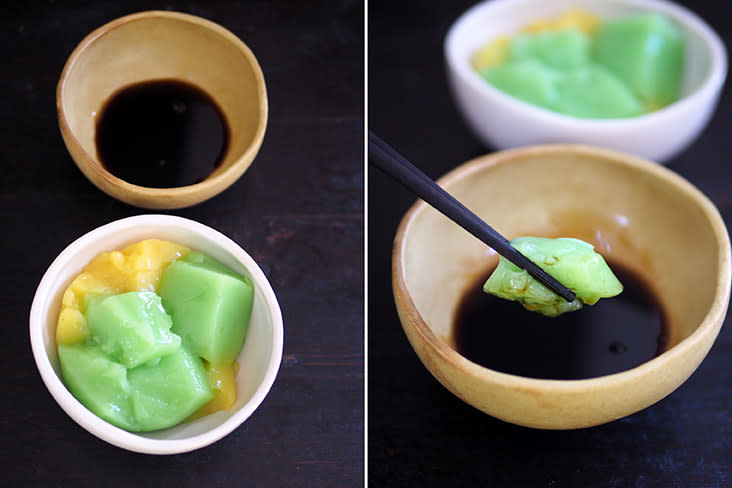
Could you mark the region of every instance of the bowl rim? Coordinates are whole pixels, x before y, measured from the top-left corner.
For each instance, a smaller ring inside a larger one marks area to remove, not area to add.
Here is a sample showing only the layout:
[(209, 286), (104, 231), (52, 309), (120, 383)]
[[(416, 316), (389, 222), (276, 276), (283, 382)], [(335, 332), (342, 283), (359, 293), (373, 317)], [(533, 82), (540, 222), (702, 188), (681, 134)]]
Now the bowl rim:
[[(99, 27), (87, 35), (74, 49), (68, 58), (61, 73), (56, 89), (56, 105), (59, 127), (64, 139), (81, 157), (81, 161), (74, 160), (85, 175), (97, 186), (114, 197), (137, 206), (150, 206), (150, 208), (179, 208), (201, 202), (223, 191), (236, 181), (251, 165), (262, 144), (268, 119), (268, 103), (266, 87), (263, 72), (253, 52), (240, 38), (224, 27), (212, 21), (193, 15), (174, 11), (156, 10), (149, 10), (126, 15), (113, 20)], [(99, 161), (84, 150), (71, 128), (66, 116), (66, 107), (64, 103), (64, 94), (69, 76), (78, 60), (92, 44), (105, 35), (118, 28), (134, 22), (156, 18), (174, 20), (203, 27), (216, 34), (239, 50), (247, 64), (251, 67), (255, 78), (258, 103), (259, 119), (253, 139), (243, 154), (228, 168), (192, 185), (166, 188), (146, 187), (127, 182), (106, 170)], [(189, 200), (194, 203), (171, 205), (164, 202), (172, 200)], [(102, 188), (96, 181), (105, 180), (110, 188)]]
[[(95, 436), (113, 445), (130, 451), (148, 454), (174, 454), (192, 451), (209, 445), (226, 436), (248, 419), (263, 401), (273, 385), (281, 364), (284, 332), (282, 314), (277, 298), (269, 282), (261, 269), (249, 254), (235, 242), (220, 232), (199, 222), (176, 216), (156, 214), (147, 214), (120, 219), (96, 228), (73, 241), (56, 257), (39, 282), (30, 310), (29, 325), (31, 348), (37, 368), (46, 387), (59, 405), (76, 423)], [(261, 292), (272, 320), (272, 346), (271, 355), (261, 382), (250, 399), (221, 424), (204, 433), (180, 439), (155, 439), (124, 430), (103, 420), (90, 411), (70, 393), (55, 371), (46, 350), (44, 339), (45, 310), (54, 293), (53, 285), (56, 277), (74, 256), (83, 251), (87, 246), (108, 235), (139, 226), (153, 227), (162, 225), (190, 231), (217, 245), (241, 263), (251, 275), (252, 279)]]
[(417, 216), (430, 207), (422, 200), (415, 202), (402, 219), (396, 233), (392, 255), (392, 283), (395, 299), (403, 307), (408, 319), (401, 324), (417, 334), (431, 355), (472, 377), (487, 383), (538, 393), (558, 392), (563, 393), (577, 393), (627, 384), (685, 356), (710, 334), (716, 337), (725, 318), (730, 298), (732, 271), (732, 260), (729, 235), (723, 220), (716, 207), (701, 191), (680, 175), (662, 166), (641, 158), (617, 151), (583, 144), (546, 144), (506, 150), (477, 157), (453, 169), (437, 180), (438, 184), (449, 192), (452, 183), (490, 167), (506, 164), (529, 155), (542, 153), (556, 155), (568, 152), (602, 158), (612, 164), (627, 166), (663, 180), (688, 196), (696, 203), (710, 223), (716, 240), (719, 253), (717, 282), (713, 302), (708, 312), (693, 333), (668, 350), (648, 361), (631, 369), (608, 375), (584, 379), (569, 380), (532, 378), (496, 371), (470, 361), (445, 343), (433, 332), (413, 301), (407, 287), (403, 262), (405, 238)]
[[(486, 10), (510, 6), (516, 3), (516, 8), (543, 0), (485, 0), (464, 11), (450, 27), (443, 43), (443, 53), (448, 70), (483, 97), (504, 104), (521, 116), (534, 119), (539, 123), (558, 125), (566, 130), (580, 130), (597, 134), (608, 130), (627, 129), (630, 124), (639, 131), (652, 126), (669, 117), (681, 117), (694, 107), (704, 104), (718, 93), (725, 81), (728, 69), (726, 48), (724, 43), (716, 32), (703, 19), (690, 9), (667, 0), (608, 0), (614, 3), (644, 8), (672, 16), (673, 20), (698, 35), (703, 40), (710, 57), (709, 73), (694, 91), (689, 93), (663, 108), (635, 117), (608, 119), (581, 118), (555, 112), (512, 97), (482, 80), (469, 63), (469, 59), (460, 59), (455, 52), (457, 39), (473, 16), (480, 15)], [(574, 8), (582, 8), (576, 4)]]

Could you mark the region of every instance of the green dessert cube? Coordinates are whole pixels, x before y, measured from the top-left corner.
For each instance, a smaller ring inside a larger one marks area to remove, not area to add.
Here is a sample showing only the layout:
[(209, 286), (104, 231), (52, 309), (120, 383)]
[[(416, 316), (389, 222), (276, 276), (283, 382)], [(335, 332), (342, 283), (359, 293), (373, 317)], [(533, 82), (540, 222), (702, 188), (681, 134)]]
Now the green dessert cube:
[(63, 381), (73, 395), (92, 412), (101, 418), (119, 427), (132, 431), (138, 430), (131, 413), (130, 394), (131, 388), (127, 378), (127, 370), (102, 351), (99, 347), (93, 344), (79, 344), (69, 345), (59, 344), (58, 351)]
[(590, 65), (573, 70), (560, 80), (557, 85), (558, 98), (555, 108), (558, 112), (582, 118), (595, 118), (599, 119), (631, 117), (644, 114), (644, 107), (628, 86), (606, 69), (598, 65)]
[(180, 423), (213, 398), (213, 392), (209, 383), (202, 361), (190, 352), (185, 345), (181, 345), (175, 352), (162, 357), (156, 365), (144, 364), (128, 371), (128, 378), (131, 389), (131, 407), (139, 430), (146, 431), (164, 429)]
[(213, 271), (227, 275), (240, 280), (248, 281), (246, 278), (236, 273), (227, 266), (214, 259), (208, 255), (198, 251), (192, 250), (182, 257), (181, 260)]
[(180, 346), (181, 338), (170, 331), (172, 323), (162, 306), (160, 297), (152, 292), (130, 292), (91, 301), (86, 316), (88, 325), (94, 340), (102, 350), (128, 369), (172, 353)]
[(593, 49), (594, 58), (610, 70), (628, 85), (651, 108), (659, 108), (673, 102), (679, 98), (683, 74), (684, 40), (678, 28), (669, 20), (658, 14), (648, 13), (609, 21), (602, 24), (596, 34)]
[(221, 264), (207, 257), (203, 258), (197, 253), (188, 260), (184, 259), (173, 262), (167, 267), (162, 276), (159, 291), (165, 308), (171, 316), (173, 321), (172, 331), (179, 335), (192, 351), (213, 364), (231, 363), (238, 355), (245, 341), (253, 302), (253, 287), (249, 279), (235, 274), (230, 270), (223, 271)]
[(590, 56), (590, 40), (587, 35), (576, 29), (570, 28), (557, 31), (546, 31), (538, 33), (520, 34), (511, 38), (508, 50), (508, 58), (510, 62), (518, 62), (528, 60), (538, 61), (549, 67), (560, 70), (571, 69), (588, 64)]
[(510, 63), (484, 69), (480, 73), (484, 79), (503, 92), (525, 102), (549, 109), (554, 106), (557, 100), (557, 83), (561, 76), (558, 72), (535, 60), (525, 60), (514, 63)]
[(498, 266), (484, 285), (484, 291), (502, 298), (519, 301), (525, 308), (550, 316), (557, 316), (565, 312), (577, 310), (584, 304), (593, 305), (600, 299), (615, 296), (622, 292), (623, 286), (612, 272), (601, 255), (595, 252), (592, 245), (581, 240), (570, 238), (552, 239), (526, 236), (513, 239), (510, 244), (545, 271), (576, 293), (576, 299), (569, 303), (537, 281), (525, 271), (501, 256)]

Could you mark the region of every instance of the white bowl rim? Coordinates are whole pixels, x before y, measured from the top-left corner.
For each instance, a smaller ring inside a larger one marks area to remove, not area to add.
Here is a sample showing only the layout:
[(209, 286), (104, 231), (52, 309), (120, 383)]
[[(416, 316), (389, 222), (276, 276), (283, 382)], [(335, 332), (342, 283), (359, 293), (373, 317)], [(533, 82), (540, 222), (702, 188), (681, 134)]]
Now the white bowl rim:
[[(220, 232), (198, 222), (178, 216), (158, 214), (147, 214), (120, 219), (99, 227), (81, 236), (65, 248), (52, 263), (42, 278), (36, 291), (30, 311), (30, 338), (32, 350), (37, 367), (44, 383), (61, 408), (75, 421), (93, 435), (111, 444), (131, 451), (149, 454), (174, 454), (192, 451), (212, 444), (229, 434), (251, 416), (265, 398), (272, 386), (279, 370), (282, 354), (284, 333), (282, 315), (275, 293), (260, 267), (238, 244)], [(53, 291), (52, 286), (54, 278), (73, 256), (99, 238), (107, 234), (142, 225), (169, 225), (189, 230), (217, 243), (222, 249), (229, 253), (245, 267), (262, 293), (272, 318), (272, 352), (263, 379), (250, 400), (220, 425), (204, 433), (181, 439), (152, 439), (119, 428), (101, 419), (84, 407), (68, 390), (56, 373), (47, 354), (43, 338), (44, 317), (43, 313), (44, 303)]]
[(406, 236), (416, 218), (423, 212), (432, 208), (421, 199), (414, 203), (401, 220), (396, 234), (392, 260), (393, 287), (403, 293), (407, 308), (416, 314), (414, 331), (420, 335), (429, 349), (443, 360), (454, 364), (471, 375), (491, 383), (534, 391), (581, 392), (604, 386), (623, 384), (650, 373), (668, 362), (678, 360), (709, 334), (717, 336), (726, 316), (732, 288), (732, 251), (726, 226), (716, 206), (696, 187), (686, 179), (669, 169), (645, 159), (618, 151), (582, 144), (545, 144), (504, 150), (477, 157), (458, 166), (439, 178), (436, 183), (449, 191), (450, 184), (474, 173), (499, 164), (510, 164), (514, 157), (533, 152), (560, 154), (565, 151), (605, 158), (607, 163), (631, 167), (641, 172), (663, 180), (691, 196), (709, 221), (718, 225), (712, 227), (720, 249), (718, 264), (720, 271), (717, 280), (713, 302), (709, 310), (694, 331), (676, 345), (636, 367), (615, 373), (592, 378), (567, 380), (534, 378), (505, 373), (482, 366), (469, 360), (442, 341), (429, 326), (411, 297), (406, 282), (404, 261), (405, 255)]
[(681, 116), (693, 107), (701, 105), (714, 96), (724, 83), (727, 73), (727, 53), (725, 45), (716, 32), (700, 17), (690, 9), (667, 0), (607, 0), (614, 3), (625, 4), (635, 7), (639, 7), (670, 15), (676, 21), (702, 38), (710, 54), (710, 68), (709, 73), (697, 89), (663, 108), (635, 117), (611, 119), (595, 119), (575, 117), (555, 112), (536, 106), (513, 97), (485, 82), (471, 67), (468, 59), (459, 59), (455, 52), (456, 38), (470, 18), (481, 13), (485, 10), (512, 4), (520, 5), (533, 3), (539, 0), (484, 0), (464, 12), (451, 26), (444, 40), (444, 56), (448, 68), (465, 83), (482, 95), (500, 101), (522, 116), (534, 119), (538, 122), (560, 127), (566, 130), (580, 130), (591, 133), (600, 133), (614, 129), (627, 129), (631, 124), (641, 131), (667, 117)]

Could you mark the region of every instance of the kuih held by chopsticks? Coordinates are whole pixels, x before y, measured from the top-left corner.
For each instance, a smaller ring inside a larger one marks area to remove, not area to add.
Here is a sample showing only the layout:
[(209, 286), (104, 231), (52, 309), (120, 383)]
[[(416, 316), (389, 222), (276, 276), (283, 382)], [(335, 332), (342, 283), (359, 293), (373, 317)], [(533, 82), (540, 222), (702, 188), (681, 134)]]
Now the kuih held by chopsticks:
[(369, 140), (368, 144), (369, 158), (372, 163), (409, 189), (426, 202), (520, 268), (525, 269), (530, 275), (552, 291), (569, 302), (575, 300), (575, 293), (563, 285), (510, 245), (508, 240), (463, 205), (373, 133), (369, 130)]

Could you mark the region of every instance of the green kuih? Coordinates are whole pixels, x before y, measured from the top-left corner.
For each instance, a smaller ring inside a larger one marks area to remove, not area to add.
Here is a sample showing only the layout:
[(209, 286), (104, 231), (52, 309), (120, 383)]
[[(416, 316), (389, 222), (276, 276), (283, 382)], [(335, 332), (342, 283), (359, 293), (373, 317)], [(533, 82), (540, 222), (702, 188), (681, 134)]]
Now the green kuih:
[(520, 34), (511, 38), (508, 50), (508, 58), (511, 63), (533, 59), (539, 61), (549, 67), (560, 70), (568, 70), (583, 66), (589, 62), (590, 54), (590, 40), (587, 35), (576, 29), (569, 28), (556, 31), (549, 31), (527, 34)]
[(59, 345), (59, 357), (64, 382), (74, 396), (99, 417), (119, 427), (132, 432), (158, 430), (173, 426), (184, 420), (214, 396), (201, 360), (190, 352), (185, 346), (181, 345), (173, 352), (162, 357), (153, 366), (150, 362), (128, 370), (104, 352), (94, 343)]
[(192, 354), (185, 345), (181, 345), (174, 353), (162, 357), (156, 365), (142, 365), (128, 371), (128, 379), (131, 389), (131, 406), (138, 429), (144, 431), (164, 429), (179, 424), (214, 397), (201, 359)]
[(486, 68), (479, 73), (483, 78), (499, 90), (522, 101), (552, 110), (558, 98), (557, 83), (562, 77), (561, 73), (536, 60), (527, 59), (512, 63)]
[(581, 118), (600, 119), (633, 117), (643, 114), (645, 110), (643, 105), (630, 89), (619, 79), (606, 69), (599, 65), (589, 65), (570, 71), (557, 84), (557, 101), (553, 108), (558, 112)]
[(575, 293), (577, 298), (570, 303), (554, 293), (533, 278), (528, 273), (501, 256), (498, 266), (484, 285), (484, 291), (499, 297), (520, 302), (526, 309), (554, 317), (566, 312), (580, 309), (583, 304), (593, 305), (601, 298), (613, 297), (622, 292), (623, 286), (612, 272), (601, 255), (595, 252), (591, 244), (572, 238), (561, 238), (555, 239), (525, 236), (516, 238), (511, 241), (512, 246)]
[(670, 21), (658, 14), (648, 13), (610, 21), (603, 23), (596, 33), (593, 48), (594, 57), (622, 80), (651, 108), (660, 108), (678, 99), (681, 89), (684, 59), (684, 39), (678, 28)]
[(172, 331), (179, 335), (192, 352), (214, 364), (231, 363), (238, 355), (245, 341), (253, 302), (253, 287), (250, 280), (233, 272), (222, 264), (203, 254), (196, 252), (191, 252), (185, 257), (170, 264), (162, 275), (159, 290), (165, 310), (171, 315), (173, 322)]
[(160, 297), (152, 292), (130, 292), (125, 294), (114, 295), (91, 301), (86, 313), (87, 323), (94, 340), (105, 353), (109, 355), (126, 368), (132, 368), (171, 353), (180, 348), (181, 338), (170, 332), (172, 321), (162, 306)]
[(59, 344), (58, 349), (62, 376), (65, 384), (76, 398), (93, 413), (112, 424), (127, 430), (134, 431), (138, 430), (132, 414), (130, 399), (131, 388), (127, 378), (127, 370), (105, 353), (96, 345), (90, 343), (69, 345)]

